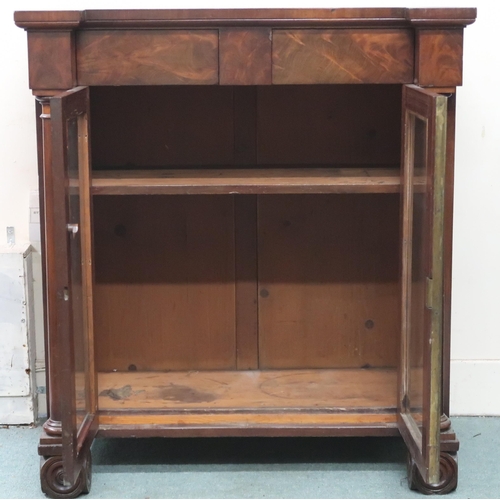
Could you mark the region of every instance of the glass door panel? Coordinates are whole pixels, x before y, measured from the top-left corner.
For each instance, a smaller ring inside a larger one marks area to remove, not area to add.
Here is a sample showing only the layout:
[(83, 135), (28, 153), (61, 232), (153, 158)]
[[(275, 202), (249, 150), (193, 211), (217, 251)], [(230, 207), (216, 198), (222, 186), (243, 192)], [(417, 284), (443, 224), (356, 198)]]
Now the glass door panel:
[(412, 234), (411, 271), (411, 283), (408, 290), (409, 298), (409, 323), (408, 327), (409, 359), (408, 390), (405, 410), (411, 414), (421, 434), (423, 418), (423, 378), (424, 338), (426, 315), (425, 293), (426, 287), (426, 252), (425, 217), (429, 203), (427, 199), (428, 192), (426, 188), (427, 170), (426, 156), (427, 146), (427, 121), (410, 113), (410, 132), (412, 140), (412, 167), (411, 180), (413, 187), (413, 198), (411, 206)]
[(444, 182), (446, 130), (446, 98), (414, 86), (406, 86), (403, 93), (403, 201), (402, 232), (403, 236), (402, 253), (402, 342), (399, 411), (399, 425), (404, 438), (424, 480), (430, 484), (436, 484), (440, 479), (439, 464), (440, 448), (439, 444), (441, 397), (442, 309), (443, 271), (442, 267)]
[(81, 452), (91, 431), (95, 428), (95, 378), (92, 359), (92, 258), (90, 235), (90, 176), (88, 130), (88, 88), (77, 88), (51, 99), (51, 115), (53, 127), (53, 157), (54, 197), (58, 207), (65, 207), (57, 215), (57, 239), (56, 250), (59, 263), (57, 276), (59, 301), (58, 314), (58, 326), (61, 330), (61, 349), (60, 358), (62, 377), (62, 395), (63, 457), (65, 480), (71, 484), (76, 480), (82, 465)]
[(86, 313), (86, 305), (84, 301), (84, 295), (82, 245), (82, 241), (80, 229), (82, 223), (80, 206), (82, 200), (81, 193), (78, 151), (85, 145), (81, 143), (82, 129), (85, 125), (80, 116), (67, 120), (68, 142), (68, 189), (67, 194), (69, 243), (70, 279), (69, 299), (71, 311), (74, 367), (74, 385), (76, 420), (77, 429), (81, 428), (87, 414), (91, 413), (89, 397), (89, 388), (90, 382), (89, 377), (88, 340), (85, 330), (86, 322), (84, 318)]

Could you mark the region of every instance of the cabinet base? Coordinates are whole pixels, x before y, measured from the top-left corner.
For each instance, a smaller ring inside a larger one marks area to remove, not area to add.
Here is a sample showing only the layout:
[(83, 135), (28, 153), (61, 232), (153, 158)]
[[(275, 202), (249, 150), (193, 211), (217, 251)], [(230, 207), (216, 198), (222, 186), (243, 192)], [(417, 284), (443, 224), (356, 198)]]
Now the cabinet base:
[(395, 425), (366, 426), (368, 425), (306, 426), (243, 426), (223, 427), (204, 425), (169, 426), (163, 425), (108, 425), (104, 424), (99, 427), (97, 437), (165, 437), (169, 438), (198, 437), (337, 437), (400, 436), (399, 431)]
[(441, 453), (440, 460), (440, 468), (441, 478), (438, 484), (429, 484), (425, 482), (410, 454), (408, 454), (407, 464), (408, 470), (408, 485), (410, 489), (415, 490), (427, 495), (436, 494), (446, 494), (456, 490), (458, 479), (458, 466), (456, 454), (448, 453)]
[(41, 487), (42, 491), (50, 498), (76, 498), (83, 493), (89, 493), (91, 485), (91, 471), (92, 465), (90, 450), (84, 458), (81, 471), (77, 479), (73, 484), (67, 483), (64, 479), (64, 472), (62, 456), (41, 457), (41, 467), (40, 471)]

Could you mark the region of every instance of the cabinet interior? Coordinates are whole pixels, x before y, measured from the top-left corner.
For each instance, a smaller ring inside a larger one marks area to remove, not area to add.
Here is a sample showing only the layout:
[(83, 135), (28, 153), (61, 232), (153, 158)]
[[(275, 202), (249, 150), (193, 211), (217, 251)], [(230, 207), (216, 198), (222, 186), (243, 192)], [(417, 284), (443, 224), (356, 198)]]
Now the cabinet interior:
[(95, 270), (94, 307), (94, 332), (100, 410), (131, 409), (167, 411), (237, 408), (248, 411), (281, 410), (396, 411), (400, 324), (400, 225), (401, 87), (397, 85), (295, 85), (254, 87), (208, 86), (91, 87), (91, 133), (93, 176), (93, 235)]

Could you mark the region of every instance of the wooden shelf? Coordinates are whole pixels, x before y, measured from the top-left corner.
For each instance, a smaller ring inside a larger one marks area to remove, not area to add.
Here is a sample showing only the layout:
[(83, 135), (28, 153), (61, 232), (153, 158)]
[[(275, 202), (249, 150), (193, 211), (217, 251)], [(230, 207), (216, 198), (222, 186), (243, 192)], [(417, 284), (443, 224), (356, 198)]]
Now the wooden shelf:
[(171, 372), (113, 372), (99, 373), (99, 409), (103, 411), (114, 410), (161, 410), (162, 414), (198, 410), (226, 411), (230, 410), (260, 411), (264, 410), (283, 411), (326, 411), (336, 413), (354, 411), (395, 410), (397, 395), (397, 374), (395, 369), (372, 369), (263, 370), (241, 371), (193, 371)]
[(210, 436), (215, 435), (238, 436), (348, 435), (397, 435), (396, 399), (397, 395), (397, 374), (395, 369), (320, 369), (308, 370), (146, 372), (125, 372), (99, 373), (99, 431), (101, 435), (115, 436), (126, 435), (131, 429), (136, 436)]
[(310, 413), (303, 412), (269, 413), (201, 413), (177, 415), (156, 413), (116, 412), (99, 413), (99, 435), (111, 437), (133, 436), (140, 437), (201, 437), (222, 436), (231, 437), (270, 436), (274, 437), (301, 436), (370, 436), (399, 435), (397, 424), (397, 416), (395, 412), (376, 412), (368, 413), (354, 412), (337, 414), (324, 412)]
[(316, 194), (329, 193), (398, 193), (400, 189), (400, 173), (398, 168), (319, 168), (304, 167), (298, 168), (219, 169), (191, 169), (153, 170), (121, 170), (93, 171), (92, 193), (96, 195), (121, 195), (178, 194), (283, 194), (312, 193)]

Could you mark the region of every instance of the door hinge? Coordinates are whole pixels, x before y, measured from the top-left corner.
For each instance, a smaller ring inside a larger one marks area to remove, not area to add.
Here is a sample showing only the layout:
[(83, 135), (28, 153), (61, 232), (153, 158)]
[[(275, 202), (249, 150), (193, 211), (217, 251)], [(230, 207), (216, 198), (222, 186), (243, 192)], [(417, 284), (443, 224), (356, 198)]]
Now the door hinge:
[(407, 394), (405, 394), (401, 402), (403, 411), (408, 410), (409, 410), (410, 404), (409, 398)]
[(426, 281), (426, 307), (431, 310), (435, 309), (434, 308), (434, 299), (433, 280), (427, 276)]

